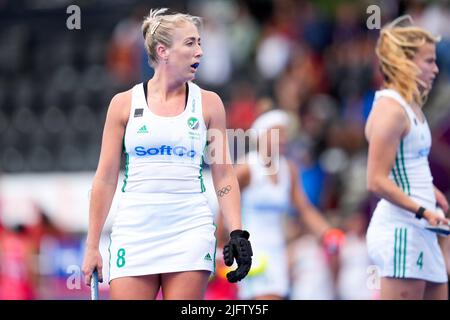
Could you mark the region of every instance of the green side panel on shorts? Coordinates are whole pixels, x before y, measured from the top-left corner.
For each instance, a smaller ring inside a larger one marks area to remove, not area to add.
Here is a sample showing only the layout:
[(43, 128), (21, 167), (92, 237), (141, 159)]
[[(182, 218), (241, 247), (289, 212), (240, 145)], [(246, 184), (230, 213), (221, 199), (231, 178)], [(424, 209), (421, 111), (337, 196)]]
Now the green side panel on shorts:
[(406, 265), (407, 243), (407, 228), (395, 228), (394, 254), (394, 278), (406, 278)]
[(109, 257), (108, 262), (109, 267), (108, 270), (108, 281), (110, 281), (111, 267), (111, 254), (110, 247), (111, 249), (112, 239), (111, 234), (110, 232), (109, 239), (110, 237), (110, 242), (108, 248)]
[(394, 250), (394, 277), (396, 277), (397, 263), (397, 242), (398, 232), (398, 228), (395, 228), (395, 233)]
[(406, 260), (407, 238), (407, 228), (405, 228), (404, 231), (405, 231), (404, 236), (404, 240), (403, 257), (403, 278), (405, 278), (406, 266)]
[(403, 241), (402, 243), (403, 235), (403, 229), (401, 228), (399, 228), (399, 233), (398, 246), (397, 248), (398, 252), (397, 256), (398, 258), (397, 267), (398, 265), (397, 272), (397, 277), (401, 277), (401, 271), (402, 265), (401, 267), (402, 257), (402, 247)]
[(123, 151), (125, 155), (125, 177), (123, 183), (123, 185), (121, 191), (124, 192), (126, 187), (128, 177), (129, 161), (129, 155), (126, 151), (125, 144), (125, 138), (123, 141)]
[(215, 228), (214, 234), (215, 240), (214, 248), (213, 261), (214, 265), (213, 266), (213, 273), (211, 274), (215, 274), (216, 270), (216, 259), (217, 243), (217, 238), (215, 234), (217, 230), (217, 227), (215, 223), (213, 223), (213, 224)]

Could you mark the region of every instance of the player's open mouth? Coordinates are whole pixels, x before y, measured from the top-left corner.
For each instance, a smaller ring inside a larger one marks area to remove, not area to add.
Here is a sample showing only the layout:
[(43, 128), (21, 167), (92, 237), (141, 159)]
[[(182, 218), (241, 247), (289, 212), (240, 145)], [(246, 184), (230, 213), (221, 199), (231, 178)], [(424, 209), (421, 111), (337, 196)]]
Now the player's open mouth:
[(191, 65), (192, 68), (197, 69), (199, 65), (199, 63), (195, 63)]

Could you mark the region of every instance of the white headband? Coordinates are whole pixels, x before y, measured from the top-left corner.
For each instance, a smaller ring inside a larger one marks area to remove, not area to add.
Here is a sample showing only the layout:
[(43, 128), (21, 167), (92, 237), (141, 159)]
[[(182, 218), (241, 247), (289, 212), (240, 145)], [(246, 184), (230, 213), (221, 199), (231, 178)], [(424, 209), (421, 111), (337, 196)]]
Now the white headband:
[(269, 129), (276, 126), (288, 126), (290, 122), (289, 116), (287, 112), (278, 109), (276, 110), (272, 110), (264, 113), (257, 118), (254, 122), (251, 128), (254, 130), (256, 135), (259, 135)]

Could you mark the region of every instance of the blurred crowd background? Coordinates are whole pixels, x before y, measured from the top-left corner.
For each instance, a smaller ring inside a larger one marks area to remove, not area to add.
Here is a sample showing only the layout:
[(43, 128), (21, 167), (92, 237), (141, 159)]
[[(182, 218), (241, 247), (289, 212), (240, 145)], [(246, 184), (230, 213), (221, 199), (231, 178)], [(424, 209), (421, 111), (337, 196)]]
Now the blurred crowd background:
[[(300, 177), (308, 197), (335, 226), (343, 229), (347, 235), (337, 268), (329, 263), (319, 244), (297, 220), (293, 211), (286, 215), (286, 240), (289, 246), (291, 281), (290, 299), (377, 299), (377, 275), (368, 259), (365, 247), (365, 232), (376, 200), (366, 192), (366, 167), (367, 145), (362, 132), (376, 91), (380, 86), (381, 79), (374, 50), (379, 31), (367, 28), (368, 5), (379, 5), (382, 24), (408, 12), (419, 25), (443, 37), (437, 48), (437, 62), (440, 72), (424, 110), (432, 129), (433, 139), (430, 161), (436, 184), (450, 199), (450, 1), (406, 1), (207, 0), (146, 1), (128, 0), (92, 0), (76, 1), (54, 0), (0, 0), (0, 299), (87, 299), (89, 295), (80, 272), (87, 221), (88, 190), (97, 165), (105, 115), (112, 95), (152, 76), (153, 70), (148, 66), (140, 25), (150, 8), (166, 7), (204, 17), (204, 28), (201, 33), (204, 54), (199, 68), (196, 82), (204, 88), (217, 91), (227, 108), (227, 128), (248, 129), (259, 114), (271, 108), (280, 108), (289, 112), (294, 120), (288, 154), (300, 167)], [(225, 282), (218, 253), (218, 273), (210, 282), (206, 299), (236, 299), (236, 287)], [(73, 3), (81, 8), (81, 29), (69, 30), (65, 23), (70, 14), (65, 11)], [(103, 258), (107, 262), (108, 224), (102, 244)], [(216, 209), (213, 190), (209, 187), (212, 208)], [(107, 286), (104, 282), (100, 296), (107, 298)]]

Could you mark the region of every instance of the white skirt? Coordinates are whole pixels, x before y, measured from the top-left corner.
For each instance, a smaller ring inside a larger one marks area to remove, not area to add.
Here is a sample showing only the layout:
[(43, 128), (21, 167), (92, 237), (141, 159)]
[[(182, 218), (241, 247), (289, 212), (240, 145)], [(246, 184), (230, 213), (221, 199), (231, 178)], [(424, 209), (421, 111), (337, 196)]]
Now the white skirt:
[(213, 217), (206, 198), (202, 193), (185, 194), (149, 193), (136, 193), (124, 192), (119, 202), (110, 237), (109, 256), (109, 281), (119, 277), (144, 275), (196, 270), (215, 271), (216, 240), (215, 235), (216, 228), (213, 222)]
[(410, 213), (411, 219), (405, 219), (406, 211), (393, 205), (387, 205), (380, 202), (375, 211), (369, 226), (366, 237), (369, 256), (379, 269), (379, 275), (382, 277), (387, 277), (411, 279), (420, 279), (431, 282), (444, 283), (448, 281), (444, 258), (438, 242), (437, 235), (430, 231), (425, 229), (425, 224), (422, 220), (418, 220)]

